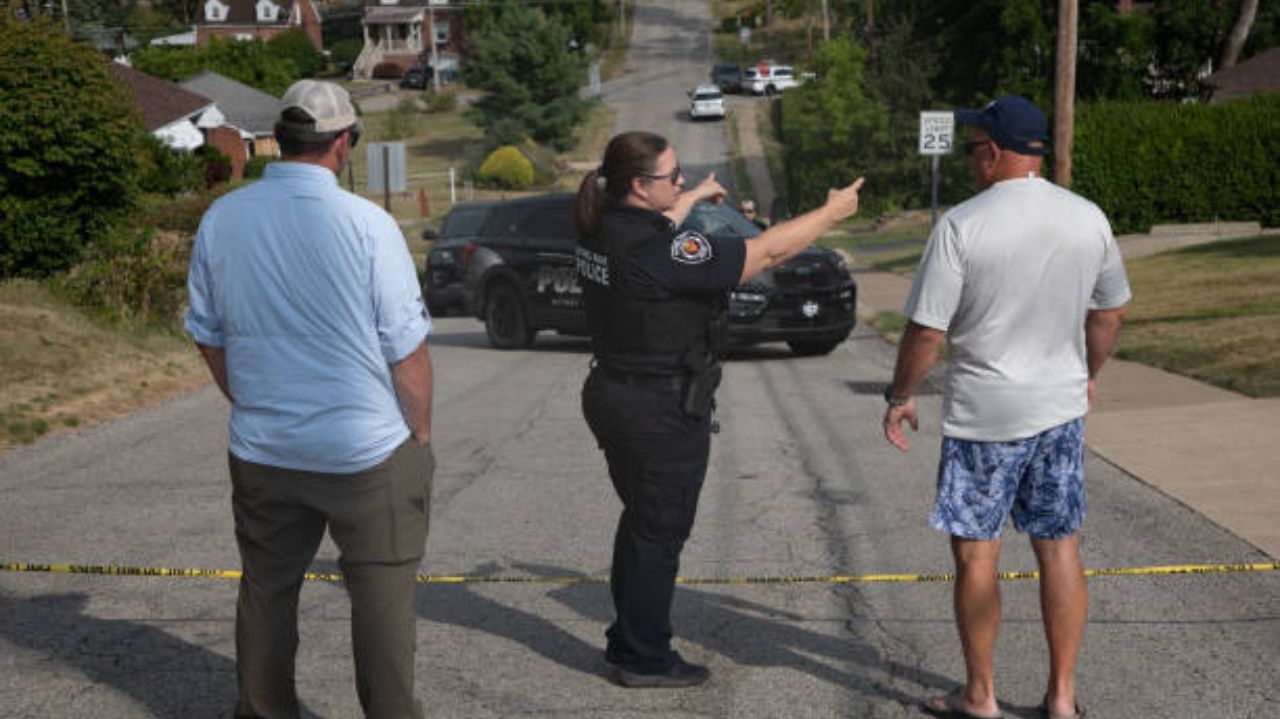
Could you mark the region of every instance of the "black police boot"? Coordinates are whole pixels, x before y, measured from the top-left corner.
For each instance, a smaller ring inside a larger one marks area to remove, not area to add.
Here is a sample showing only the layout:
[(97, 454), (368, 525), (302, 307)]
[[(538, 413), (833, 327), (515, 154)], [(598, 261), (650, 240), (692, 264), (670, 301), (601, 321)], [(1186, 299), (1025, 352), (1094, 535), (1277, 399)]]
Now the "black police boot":
[(707, 681), (711, 673), (707, 667), (687, 662), (678, 657), (676, 662), (665, 671), (658, 673), (642, 673), (619, 666), (615, 672), (615, 680), (623, 686), (631, 688), (677, 688), (697, 686)]

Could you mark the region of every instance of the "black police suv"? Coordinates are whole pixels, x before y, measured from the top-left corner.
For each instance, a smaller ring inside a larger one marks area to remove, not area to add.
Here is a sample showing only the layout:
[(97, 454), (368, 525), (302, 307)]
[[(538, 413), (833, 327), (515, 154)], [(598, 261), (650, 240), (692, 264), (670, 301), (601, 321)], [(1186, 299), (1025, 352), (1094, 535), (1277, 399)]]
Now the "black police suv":
[(422, 278), (423, 295), (431, 315), (469, 314), (463, 292), (463, 262), (462, 251), (470, 240), (479, 236), (480, 229), (493, 206), (498, 203), (491, 201), (459, 203), (447, 214), (427, 256)]
[[(491, 346), (502, 349), (530, 347), (539, 330), (553, 330), (566, 335), (585, 336), (587, 331), (582, 292), (575, 268), (575, 233), (571, 213), (573, 194), (558, 193), (485, 204), (479, 232), (460, 240), (460, 247), (450, 246), (461, 266), (463, 302), (471, 314), (484, 321)], [(784, 340), (797, 355), (827, 355), (850, 334), (855, 322), (856, 286), (841, 256), (825, 248), (810, 248), (730, 292), (728, 334), (730, 347)], [(711, 237), (755, 237), (762, 230), (726, 205), (697, 204), (683, 225)]]

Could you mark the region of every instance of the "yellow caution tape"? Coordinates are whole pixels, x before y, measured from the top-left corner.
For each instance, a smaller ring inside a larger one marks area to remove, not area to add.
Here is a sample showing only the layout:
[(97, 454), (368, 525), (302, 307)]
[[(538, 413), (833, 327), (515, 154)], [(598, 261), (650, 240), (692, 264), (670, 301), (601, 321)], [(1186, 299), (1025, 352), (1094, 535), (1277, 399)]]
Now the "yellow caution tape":
[[(813, 576), (773, 576), (678, 577), (676, 583), (687, 585), (821, 584), (946, 582), (954, 580), (954, 573), (933, 573), (929, 574), (880, 574)], [(95, 565), (49, 564), (14, 562), (0, 562), (0, 571), (69, 574), (156, 577), (184, 577), (226, 579), (240, 579), (243, 573), (238, 570), (190, 569)], [(1201, 564), (1095, 569), (1085, 571), (1086, 577), (1180, 575), (1272, 571), (1280, 569), (1280, 562)], [(574, 576), (543, 577), (529, 576), (474, 575), (419, 575), (417, 581), (423, 583), (458, 584), (491, 583), (535, 584), (608, 584), (608, 577)], [(1039, 578), (1038, 571), (1009, 571), (999, 573), (999, 579), (1007, 581)], [(308, 573), (304, 574), (304, 581), (340, 582), (343, 577), (340, 573)]]

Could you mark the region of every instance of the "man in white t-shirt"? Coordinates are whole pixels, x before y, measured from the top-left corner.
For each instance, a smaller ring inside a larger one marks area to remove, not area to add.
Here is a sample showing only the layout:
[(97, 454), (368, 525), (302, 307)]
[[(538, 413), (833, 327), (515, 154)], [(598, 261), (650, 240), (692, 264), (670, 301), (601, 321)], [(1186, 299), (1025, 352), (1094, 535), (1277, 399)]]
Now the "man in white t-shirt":
[(1041, 178), (1040, 170), (1049, 137), (1044, 114), (1025, 98), (1004, 95), (980, 110), (957, 110), (956, 122), (970, 127), (964, 153), (979, 194), (949, 211), (933, 229), (904, 311), (910, 321), (901, 342), (893, 383), (884, 391), (888, 407), (882, 423), (886, 439), (904, 452), (909, 445), (901, 423), (919, 428), (914, 396), (945, 339), (949, 348), (937, 498), (930, 525), (949, 534), (956, 566), (955, 611), (967, 669), (966, 684), (947, 695), (931, 698), (923, 708), (937, 716), (1000, 717), (994, 684), (994, 651), (1001, 613), (997, 578), (1002, 526), (1011, 514), (1016, 530), (1029, 534), (1041, 575), (1041, 606), (1050, 655), (1050, 672), (1041, 713), (1051, 719), (1068, 719), (1082, 714), (1076, 702), (1075, 669), (1087, 614), (1087, 592), (1077, 535), (1085, 513), (1083, 419), (1094, 397), (1096, 377), (1112, 348), (1131, 294), (1120, 255), (1106, 217), (1096, 205)]

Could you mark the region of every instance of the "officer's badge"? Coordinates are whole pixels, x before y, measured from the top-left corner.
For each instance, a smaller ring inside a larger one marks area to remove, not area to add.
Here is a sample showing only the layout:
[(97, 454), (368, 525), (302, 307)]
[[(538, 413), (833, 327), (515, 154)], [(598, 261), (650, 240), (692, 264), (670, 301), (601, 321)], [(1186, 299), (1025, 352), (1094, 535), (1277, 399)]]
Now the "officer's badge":
[(712, 259), (712, 250), (711, 243), (703, 236), (695, 231), (687, 230), (678, 234), (673, 240), (671, 248), (672, 260), (685, 264), (700, 264)]

